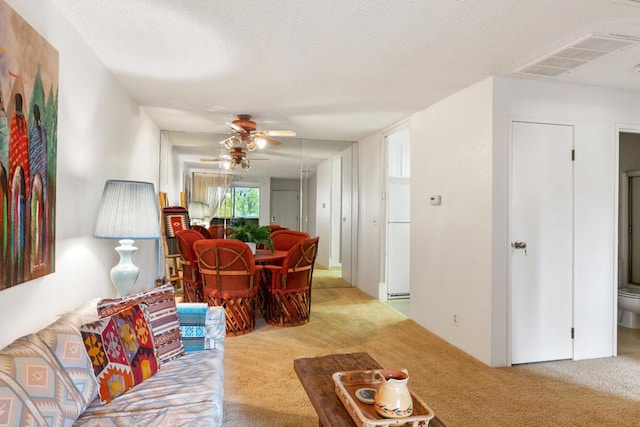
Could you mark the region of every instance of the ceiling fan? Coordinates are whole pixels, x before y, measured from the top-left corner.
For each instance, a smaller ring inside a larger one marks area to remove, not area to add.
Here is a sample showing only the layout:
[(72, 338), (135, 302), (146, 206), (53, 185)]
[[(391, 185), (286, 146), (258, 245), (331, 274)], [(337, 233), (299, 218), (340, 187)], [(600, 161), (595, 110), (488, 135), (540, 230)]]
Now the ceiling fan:
[[(265, 130), (261, 131), (257, 130), (257, 124), (251, 120), (251, 115), (245, 114), (238, 114), (237, 119), (230, 123), (226, 123), (232, 128), (233, 135), (223, 140), (218, 144), (224, 144), (229, 150), (229, 154), (218, 158), (205, 158), (199, 159), (203, 162), (221, 162), (225, 168), (233, 170), (239, 165), (247, 171), (251, 166), (250, 160), (247, 159), (247, 152), (243, 151), (243, 144), (247, 151), (252, 151), (258, 148), (263, 149), (267, 144), (274, 145), (280, 145), (281, 141), (270, 137), (275, 136), (295, 136), (296, 132), (288, 130)], [(267, 159), (258, 159), (254, 158), (251, 160), (269, 160)]]
[(242, 169), (246, 170), (250, 169), (252, 160), (269, 160), (265, 158), (257, 158), (247, 159), (247, 153), (243, 151), (241, 147), (234, 147), (230, 149), (230, 150), (228, 155), (224, 155), (220, 157), (214, 158), (201, 158), (200, 161), (203, 162), (221, 162), (223, 167), (227, 169), (235, 170), (236, 166), (240, 165)]
[(238, 114), (237, 119), (230, 123), (225, 123), (232, 128), (234, 134), (219, 143), (225, 145), (230, 149), (240, 147), (244, 144), (248, 151), (252, 151), (256, 148), (264, 148), (267, 144), (272, 145), (280, 145), (281, 141), (270, 137), (277, 136), (296, 136), (295, 131), (287, 130), (257, 130), (257, 124), (251, 120), (251, 115), (245, 114)]

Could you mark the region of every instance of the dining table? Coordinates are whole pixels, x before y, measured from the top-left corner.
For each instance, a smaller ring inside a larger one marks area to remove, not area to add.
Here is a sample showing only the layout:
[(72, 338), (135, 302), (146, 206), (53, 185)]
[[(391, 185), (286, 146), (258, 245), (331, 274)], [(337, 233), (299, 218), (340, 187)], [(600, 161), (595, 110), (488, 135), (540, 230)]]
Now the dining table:
[(257, 249), (255, 255), (254, 254), (255, 263), (261, 265), (268, 264), (272, 264), (282, 260), (286, 257), (288, 251), (278, 250), (271, 251), (267, 249)]

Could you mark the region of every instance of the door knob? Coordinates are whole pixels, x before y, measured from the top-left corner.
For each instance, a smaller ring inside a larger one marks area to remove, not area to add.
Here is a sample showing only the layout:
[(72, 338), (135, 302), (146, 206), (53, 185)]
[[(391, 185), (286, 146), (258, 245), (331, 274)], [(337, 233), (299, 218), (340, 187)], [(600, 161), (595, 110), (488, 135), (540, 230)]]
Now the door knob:
[(527, 245), (526, 242), (514, 241), (516, 242), (512, 242), (511, 245), (514, 249), (526, 249)]

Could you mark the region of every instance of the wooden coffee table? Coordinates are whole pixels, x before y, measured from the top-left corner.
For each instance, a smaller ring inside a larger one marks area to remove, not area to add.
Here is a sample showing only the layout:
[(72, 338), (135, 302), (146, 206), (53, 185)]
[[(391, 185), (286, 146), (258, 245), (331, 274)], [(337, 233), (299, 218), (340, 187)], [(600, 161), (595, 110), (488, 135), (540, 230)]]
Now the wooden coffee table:
[[(323, 427), (354, 426), (355, 424), (337, 395), (335, 389), (335, 384), (332, 378), (332, 374), (339, 371), (383, 369), (368, 353), (363, 353), (335, 354), (310, 358), (299, 358), (294, 360), (294, 369), (300, 381), (319, 417), (319, 425)], [(429, 423), (429, 427), (446, 427), (443, 423), (435, 416)]]

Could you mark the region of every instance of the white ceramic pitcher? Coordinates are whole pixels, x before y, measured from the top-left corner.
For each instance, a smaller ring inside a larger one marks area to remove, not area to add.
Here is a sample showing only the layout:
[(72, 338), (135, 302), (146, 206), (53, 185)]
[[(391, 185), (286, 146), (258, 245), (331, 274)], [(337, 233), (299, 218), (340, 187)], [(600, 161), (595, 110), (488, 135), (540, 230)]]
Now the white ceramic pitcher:
[(409, 377), (408, 373), (406, 369), (396, 370), (398, 369), (385, 369), (380, 372), (381, 378), (381, 382), (376, 393), (374, 401), (374, 408), (379, 415), (386, 418), (402, 418), (410, 416), (413, 411), (413, 400), (407, 385)]

